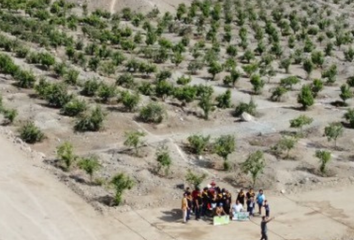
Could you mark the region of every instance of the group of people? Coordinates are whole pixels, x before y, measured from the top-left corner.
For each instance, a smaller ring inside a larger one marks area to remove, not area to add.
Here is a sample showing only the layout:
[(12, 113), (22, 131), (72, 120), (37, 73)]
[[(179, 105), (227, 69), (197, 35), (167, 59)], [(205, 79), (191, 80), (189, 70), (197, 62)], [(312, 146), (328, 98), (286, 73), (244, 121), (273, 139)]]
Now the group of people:
[(265, 196), (262, 189), (260, 189), (257, 194), (251, 187), (246, 193), (242, 188), (238, 193), (234, 205), (233, 203), (232, 194), (226, 189), (221, 189), (213, 182), (202, 190), (197, 187), (192, 191), (188, 187), (183, 194), (182, 204), (183, 222), (186, 223), (191, 219), (191, 215), (194, 214), (197, 221), (202, 217), (205, 219), (207, 217), (222, 216), (229, 215), (231, 219), (239, 212), (248, 212), (250, 216), (255, 216), (256, 204), (258, 207), (258, 215), (262, 216), (262, 209), (264, 208), (265, 212), (265, 216), (262, 217), (261, 230), (262, 228), (262, 239), (268, 240), (266, 232), (267, 231), (266, 224), (271, 220), (270, 215), (270, 207), (268, 201)]

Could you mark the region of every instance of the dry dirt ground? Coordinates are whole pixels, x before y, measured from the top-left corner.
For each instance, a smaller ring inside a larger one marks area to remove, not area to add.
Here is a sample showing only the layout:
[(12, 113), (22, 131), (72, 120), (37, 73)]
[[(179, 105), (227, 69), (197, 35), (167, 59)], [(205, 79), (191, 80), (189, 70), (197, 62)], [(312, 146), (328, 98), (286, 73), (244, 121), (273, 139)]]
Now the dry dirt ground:
[[(12, 143), (10, 138), (6, 139), (3, 131), (0, 140), (0, 167), (3, 172), (0, 178), (0, 222), (1, 228), (0, 239), (23, 240), (59, 240), (84, 239), (91, 240), (128, 238), (132, 240), (201, 239), (205, 240), (258, 239), (260, 217), (255, 217), (249, 222), (234, 222), (227, 226), (212, 227), (209, 222), (199, 221), (191, 221), (186, 225), (181, 224), (179, 209), (156, 208), (136, 211), (132, 210), (126, 213), (114, 214), (107, 212), (100, 213), (56, 179), (45, 168), (41, 161), (35, 158), (30, 158), (26, 152), (20, 150), (18, 146)], [(285, 194), (281, 196), (272, 195), (267, 196), (273, 207), (272, 214), (276, 219), (269, 224), (269, 237), (273, 240), (332, 240), (347, 234), (349, 240), (354, 236), (354, 206), (349, 202), (354, 196), (354, 187), (349, 180), (341, 183), (341, 187), (331, 187), (321, 190), (315, 190), (301, 194)], [(172, 202), (178, 207), (179, 202)]]

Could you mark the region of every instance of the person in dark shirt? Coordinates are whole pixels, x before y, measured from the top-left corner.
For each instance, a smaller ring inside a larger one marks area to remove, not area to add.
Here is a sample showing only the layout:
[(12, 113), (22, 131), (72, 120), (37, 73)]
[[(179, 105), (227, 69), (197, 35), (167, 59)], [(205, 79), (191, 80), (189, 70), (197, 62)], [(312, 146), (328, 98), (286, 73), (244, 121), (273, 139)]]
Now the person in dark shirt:
[(245, 201), (246, 195), (243, 190), (244, 189), (241, 189), (237, 197), (237, 199), (243, 206), (245, 203)]
[(247, 205), (247, 212), (251, 212), (250, 211), (249, 207), (251, 203), (251, 198), (253, 202), (255, 195), (255, 194), (252, 188), (250, 188), (248, 192), (246, 193), (247, 203), (246, 201)]
[(201, 193), (203, 204), (202, 209), (201, 216), (206, 216), (208, 208), (208, 204), (211, 202), (209, 202), (210, 200), (208, 192), (208, 188), (204, 188), (202, 194)]
[(270, 221), (274, 219), (274, 216), (273, 218), (269, 218), (269, 219), (265, 216), (262, 217), (261, 228), (261, 239), (259, 240), (268, 240), (267, 231), (267, 225)]
[(269, 204), (267, 200), (264, 201), (264, 205), (266, 216), (267, 217), (271, 216), (270, 215), (270, 208)]
[(200, 193), (196, 196), (195, 201), (195, 206), (196, 220), (199, 220), (201, 216), (203, 205), (204, 204), (202, 194)]
[(230, 215), (230, 210), (231, 204), (228, 198), (227, 197), (224, 203), (223, 202), (223, 207), (226, 214), (229, 215)]

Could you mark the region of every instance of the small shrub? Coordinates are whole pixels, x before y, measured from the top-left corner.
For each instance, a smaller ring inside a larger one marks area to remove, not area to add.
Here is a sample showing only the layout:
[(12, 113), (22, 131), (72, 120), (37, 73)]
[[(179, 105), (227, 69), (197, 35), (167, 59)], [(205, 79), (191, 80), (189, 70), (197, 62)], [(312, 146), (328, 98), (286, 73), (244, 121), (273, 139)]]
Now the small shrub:
[(122, 200), (123, 193), (125, 190), (130, 189), (134, 186), (134, 182), (131, 178), (127, 176), (123, 173), (118, 173), (120, 174), (115, 175), (110, 182), (110, 183), (114, 188), (116, 192), (115, 194), (114, 201), (115, 204), (118, 205), (122, 202), (123, 198)]
[(192, 135), (188, 137), (189, 147), (192, 151), (194, 153), (200, 155), (205, 149), (208, 145), (209, 144), (210, 136), (207, 136), (205, 137), (201, 135)]
[(166, 112), (163, 106), (157, 103), (154, 103), (152, 102), (141, 108), (139, 115), (139, 117), (143, 122), (152, 123), (161, 123), (166, 115)]
[(136, 109), (140, 101), (140, 95), (137, 93), (133, 93), (133, 94), (127, 91), (125, 91), (122, 93), (121, 100), (122, 104), (123, 104), (127, 111), (132, 112)]
[(188, 171), (185, 178), (186, 178), (186, 181), (191, 185), (195, 187), (193, 188), (197, 188), (200, 187), (201, 183), (206, 179), (207, 175), (207, 174), (204, 173), (200, 175), (195, 174), (190, 170), (188, 170)]
[(3, 109), (2, 111), (5, 119), (9, 124), (13, 123), (15, 119), (18, 114), (18, 113), (16, 109)]
[(74, 155), (73, 151), (73, 147), (71, 143), (69, 142), (65, 142), (58, 146), (57, 149), (57, 157), (59, 160), (63, 165), (65, 171), (69, 171), (72, 165), (77, 158), (78, 157)]
[(76, 116), (82, 113), (87, 109), (87, 105), (85, 101), (86, 100), (74, 99), (67, 103), (66, 103), (60, 111), (60, 113), (67, 116), (72, 116), (70, 117)]
[(64, 81), (69, 84), (72, 85), (76, 85), (78, 81), (79, 72), (73, 69), (69, 69), (71, 70), (68, 70), (64, 76)]
[(257, 151), (249, 155), (245, 162), (243, 162), (241, 166), (242, 170), (245, 174), (251, 174), (253, 184), (253, 188), (254, 187), (259, 174), (263, 172), (263, 168), (264, 169), (266, 164), (265, 163), (263, 152), (259, 151)]
[(354, 109), (348, 109), (346, 113), (343, 116), (345, 120), (349, 122), (349, 126), (352, 128), (354, 128)]
[(105, 119), (106, 114), (104, 113), (100, 107), (95, 107), (90, 113), (90, 114), (83, 115), (83, 116), (79, 118), (74, 127), (75, 130), (80, 132), (89, 131), (98, 131), (102, 128), (104, 119)]
[(34, 143), (42, 141), (44, 137), (44, 135), (40, 129), (32, 122), (27, 122), (26, 124), (22, 126), (19, 130), (20, 136), (21, 139), (27, 143), (33, 144)]
[(93, 79), (88, 80), (84, 83), (83, 88), (81, 91), (81, 94), (85, 96), (91, 97), (95, 95), (98, 90), (100, 86), (100, 84), (97, 79), (93, 78)]
[(140, 139), (146, 135), (144, 132), (136, 131), (129, 131), (131, 132), (126, 132), (125, 135), (126, 140), (124, 141), (124, 145), (128, 147), (133, 147), (135, 151), (136, 156), (138, 156), (138, 150), (141, 145), (142, 145), (143, 141)]
[(47, 86), (47, 88), (43, 91), (45, 91), (45, 95), (44, 97), (48, 103), (49, 106), (56, 108), (61, 108), (73, 98), (73, 95), (68, 93), (66, 85), (61, 83), (55, 83)]
[(235, 117), (239, 117), (245, 112), (253, 116), (257, 115), (256, 114), (256, 110), (257, 106), (254, 102), (252, 98), (248, 104), (243, 102), (240, 103), (236, 108), (234, 114)]
[(90, 180), (92, 183), (94, 173), (99, 170), (102, 166), (99, 162), (97, 156), (92, 155), (92, 156), (81, 158), (78, 163), (78, 167), (84, 171), (90, 176)]
[(172, 164), (172, 160), (170, 156), (168, 148), (165, 146), (161, 146), (157, 151), (156, 156), (156, 160), (158, 163), (157, 167), (157, 171), (158, 173), (162, 170), (164, 170), (164, 173), (166, 177), (169, 173), (170, 168)]
[(35, 84), (36, 80), (36, 78), (32, 72), (31, 71), (19, 70), (15, 73), (15, 75), (14, 77), (17, 82), (17, 86), (23, 88), (33, 88)]
[(191, 81), (191, 77), (187, 77), (183, 75), (184, 76), (179, 77), (177, 80), (177, 84), (184, 85), (186, 85), (190, 83)]
[(98, 90), (98, 94), (97, 94), (100, 99), (103, 103), (107, 103), (111, 97), (112, 99), (116, 94), (116, 92), (117, 90), (115, 85), (108, 85), (103, 83), (99, 86)]
[(327, 165), (329, 161), (330, 163), (331, 157), (331, 153), (327, 151), (321, 150), (317, 150), (315, 154), (315, 156), (319, 159), (320, 165), (320, 169), (321, 173), (326, 173), (326, 167)]

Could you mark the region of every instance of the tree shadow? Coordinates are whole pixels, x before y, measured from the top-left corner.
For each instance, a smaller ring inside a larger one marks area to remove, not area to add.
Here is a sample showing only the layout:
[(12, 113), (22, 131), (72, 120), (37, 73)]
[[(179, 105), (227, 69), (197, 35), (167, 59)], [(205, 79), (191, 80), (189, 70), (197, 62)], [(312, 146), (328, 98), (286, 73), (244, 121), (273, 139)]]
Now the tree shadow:
[(331, 105), (335, 107), (346, 107), (348, 104), (342, 101), (337, 100), (335, 101), (330, 102), (330, 106)]
[(301, 167), (297, 167), (296, 170), (301, 171), (307, 172), (316, 176), (321, 177), (334, 177), (336, 175), (335, 171), (331, 169), (327, 169), (326, 172), (322, 172), (317, 168), (313, 166), (299, 166)]
[(158, 219), (161, 219), (162, 221), (169, 222), (177, 222), (177, 221), (182, 219), (182, 211), (179, 209), (173, 209), (170, 211), (163, 211), (160, 213), (165, 214)]
[(346, 128), (353, 129), (353, 128), (349, 123), (345, 122), (341, 122), (342, 126)]
[(113, 197), (109, 195), (104, 195), (106, 196), (102, 196), (95, 198), (95, 202), (96, 201), (106, 206), (112, 207), (117, 205), (116, 204)]
[(302, 111), (302, 112), (307, 110), (305, 109), (301, 106), (284, 106), (280, 108), (287, 109), (298, 111)]
[(251, 95), (252, 96), (256, 96), (260, 94), (257, 94), (253, 91), (245, 89), (239, 89), (240, 92)]
[(109, 111), (114, 112), (121, 112), (128, 113), (129, 111), (128, 112), (124, 106), (108, 106), (105, 108)]

